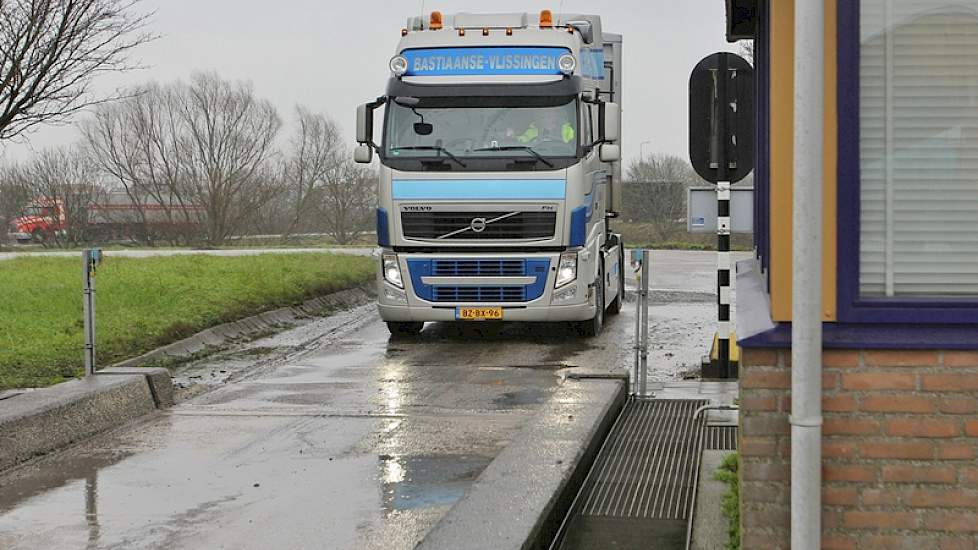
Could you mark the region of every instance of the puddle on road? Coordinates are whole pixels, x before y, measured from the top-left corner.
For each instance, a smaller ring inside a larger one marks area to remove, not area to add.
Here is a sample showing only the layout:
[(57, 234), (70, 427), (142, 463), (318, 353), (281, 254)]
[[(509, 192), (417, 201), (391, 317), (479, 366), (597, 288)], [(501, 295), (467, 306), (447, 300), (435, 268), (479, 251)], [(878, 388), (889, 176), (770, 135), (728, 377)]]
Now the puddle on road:
[(420, 456), (404, 456), (380, 455), (378, 464), (383, 494), (383, 507), (388, 513), (403, 510), (451, 505), (461, 498), (469, 486), (491, 461), (490, 457), (458, 455)]

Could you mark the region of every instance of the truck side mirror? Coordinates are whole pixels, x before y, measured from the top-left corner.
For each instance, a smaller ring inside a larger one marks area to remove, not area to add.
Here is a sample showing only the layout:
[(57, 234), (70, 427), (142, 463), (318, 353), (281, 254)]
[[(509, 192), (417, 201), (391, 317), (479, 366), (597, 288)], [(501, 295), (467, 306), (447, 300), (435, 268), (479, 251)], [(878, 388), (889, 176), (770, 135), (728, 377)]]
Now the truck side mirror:
[(370, 163), (372, 160), (373, 150), (372, 146), (366, 143), (361, 143), (355, 148), (354, 153), (354, 158), (355, 162), (360, 163)]
[(598, 153), (600, 162), (616, 162), (620, 160), (621, 156), (620, 146), (617, 144), (607, 143), (603, 143), (599, 145)]
[(604, 111), (603, 122), (604, 126), (603, 130), (603, 139), (608, 142), (617, 142), (620, 138), (620, 132), (621, 116), (619, 104), (614, 103), (606, 103), (602, 105)]
[(356, 139), (359, 144), (368, 143), (372, 142), (373, 119), (373, 108), (368, 104), (362, 104), (357, 107), (356, 128)]

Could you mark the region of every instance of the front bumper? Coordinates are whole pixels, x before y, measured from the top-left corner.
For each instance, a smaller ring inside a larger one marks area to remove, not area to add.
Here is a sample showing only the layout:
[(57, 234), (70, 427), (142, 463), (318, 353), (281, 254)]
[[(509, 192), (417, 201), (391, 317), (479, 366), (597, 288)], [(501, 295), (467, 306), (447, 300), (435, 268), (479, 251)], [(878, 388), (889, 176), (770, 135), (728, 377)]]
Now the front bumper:
[[(457, 320), (457, 308), (466, 306), (502, 307), (504, 321), (542, 322), (581, 321), (593, 318), (595, 307), (589, 278), (583, 275), (591, 272), (590, 267), (579, 260), (577, 280), (562, 287), (556, 293), (564, 293), (573, 288), (575, 292), (573, 297), (554, 302), (555, 291), (553, 287), (560, 253), (514, 254), (431, 254), (410, 253), (397, 255), (405, 289), (401, 291), (385, 281), (382, 272), (378, 268), (378, 309), (384, 321), (413, 321), (432, 322)], [(525, 290), (526, 301), (447, 301), (427, 283), (432, 283), (463, 287), (485, 283), (495, 283), (497, 278), (485, 276), (463, 276), (447, 277), (418, 272), (418, 266), (431, 262), (460, 261), (488, 261), (525, 260), (528, 272), (512, 278), (514, 282), (527, 283), (534, 278), (529, 275), (536, 273), (539, 278), (537, 284), (527, 284)], [(544, 271), (529, 271), (542, 263), (550, 266)]]
[[(547, 322), (584, 321), (594, 317), (595, 308), (592, 304), (585, 304), (537, 307), (515, 307), (510, 304), (464, 304), (469, 305), (489, 306), (500, 305), (504, 308), (503, 321), (532, 322)], [(427, 306), (401, 306), (378, 303), (378, 308), (382, 319), (386, 321), (420, 321), (425, 322), (456, 321), (456, 310), (453, 306), (446, 308), (439, 303), (437, 307)]]

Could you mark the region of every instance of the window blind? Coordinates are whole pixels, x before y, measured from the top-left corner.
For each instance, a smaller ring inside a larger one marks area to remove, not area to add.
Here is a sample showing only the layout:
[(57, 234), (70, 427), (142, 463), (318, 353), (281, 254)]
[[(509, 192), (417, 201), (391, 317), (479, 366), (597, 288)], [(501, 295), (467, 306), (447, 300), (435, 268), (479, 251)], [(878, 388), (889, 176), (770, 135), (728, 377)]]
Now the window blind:
[(866, 297), (978, 296), (978, 0), (861, 0), (860, 9), (860, 291)]

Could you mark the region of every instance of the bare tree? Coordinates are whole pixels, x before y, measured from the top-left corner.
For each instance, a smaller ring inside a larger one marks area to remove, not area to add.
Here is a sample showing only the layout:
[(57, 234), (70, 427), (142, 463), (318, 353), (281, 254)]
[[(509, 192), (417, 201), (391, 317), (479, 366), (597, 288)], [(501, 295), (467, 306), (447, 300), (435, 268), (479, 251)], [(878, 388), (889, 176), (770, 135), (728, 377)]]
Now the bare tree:
[(323, 180), (320, 210), (325, 230), (337, 244), (351, 244), (370, 228), (372, 209), (375, 196), (378, 174), (370, 168), (348, 161), (344, 162), (338, 177)]
[(0, 139), (8, 139), (19, 135), (37, 125), (48, 122), (62, 122), (78, 111), (108, 99), (91, 93), (91, 82), (98, 74), (130, 69), (128, 56), (135, 47), (152, 39), (151, 35), (142, 32), (148, 16), (136, 13), (137, 0), (5, 0), (0, 3)]
[(634, 162), (628, 167), (625, 180), (625, 218), (635, 222), (648, 223), (655, 234), (652, 238), (659, 240), (671, 239), (684, 230), (682, 220), (686, 213), (686, 194), (689, 186), (702, 182), (689, 163), (681, 157), (661, 154), (654, 154), (640, 161)]
[(268, 164), (276, 154), (274, 143), (281, 126), (281, 120), (271, 102), (256, 97), (250, 84), (227, 82), (214, 73), (196, 73), (186, 87), (178, 83), (180, 112), (184, 135), (181, 141), (180, 156), (187, 183), (201, 206), (206, 210), (209, 242), (214, 245), (224, 242), (279, 191)]
[[(99, 107), (93, 118), (84, 122), (82, 127), (85, 143), (104, 175), (127, 194), (144, 229), (152, 222), (170, 228), (161, 235), (144, 230), (128, 236), (151, 245), (158, 236), (173, 244), (195, 242), (200, 235), (197, 229), (203, 218), (190, 189), (185, 183), (180, 150), (183, 133), (177, 130), (181, 127), (179, 95), (175, 90), (154, 83), (137, 88), (125, 101)], [(154, 212), (147, 211), (146, 203), (152, 203)]]
[(285, 231), (286, 235), (294, 233), (298, 228), (309, 229), (314, 228), (316, 221), (309, 216), (316, 213), (323, 198), (324, 185), (328, 182), (337, 180), (346, 174), (346, 161), (349, 153), (341, 144), (340, 132), (335, 122), (323, 114), (313, 113), (300, 106), (296, 108), (297, 124), (296, 131), (290, 142), (290, 151), (285, 161), (283, 172), (290, 206), (289, 223)]
[(13, 220), (21, 215), (24, 208), (30, 200), (30, 194), (16, 175), (17, 167), (5, 166), (0, 169), (0, 233), (4, 233), (9, 230), (9, 225)]
[(37, 230), (36, 239), (47, 245), (70, 247), (86, 241), (91, 237), (90, 208), (104, 197), (104, 191), (97, 182), (98, 174), (96, 168), (87, 156), (77, 149), (57, 148), (42, 151), (25, 164), (11, 167), (9, 174), (15, 185), (27, 191), (30, 201), (28, 205), (43, 211), (43, 216), (50, 218), (51, 222), (46, 228)]
[(206, 228), (206, 242), (219, 245), (260, 215), (260, 210), (281, 191), (280, 179), (271, 166), (278, 153), (273, 146), (282, 122), (270, 102), (256, 98), (249, 84), (227, 82), (214, 73), (199, 73), (192, 76), (190, 83), (179, 82), (167, 85), (150, 85), (137, 90), (132, 97), (112, 105), (102, 106), (83, 130), (89, 147), (103, 170), (133, 195), (147, 194), (166, 207), (171, 218), (199, 216)]

